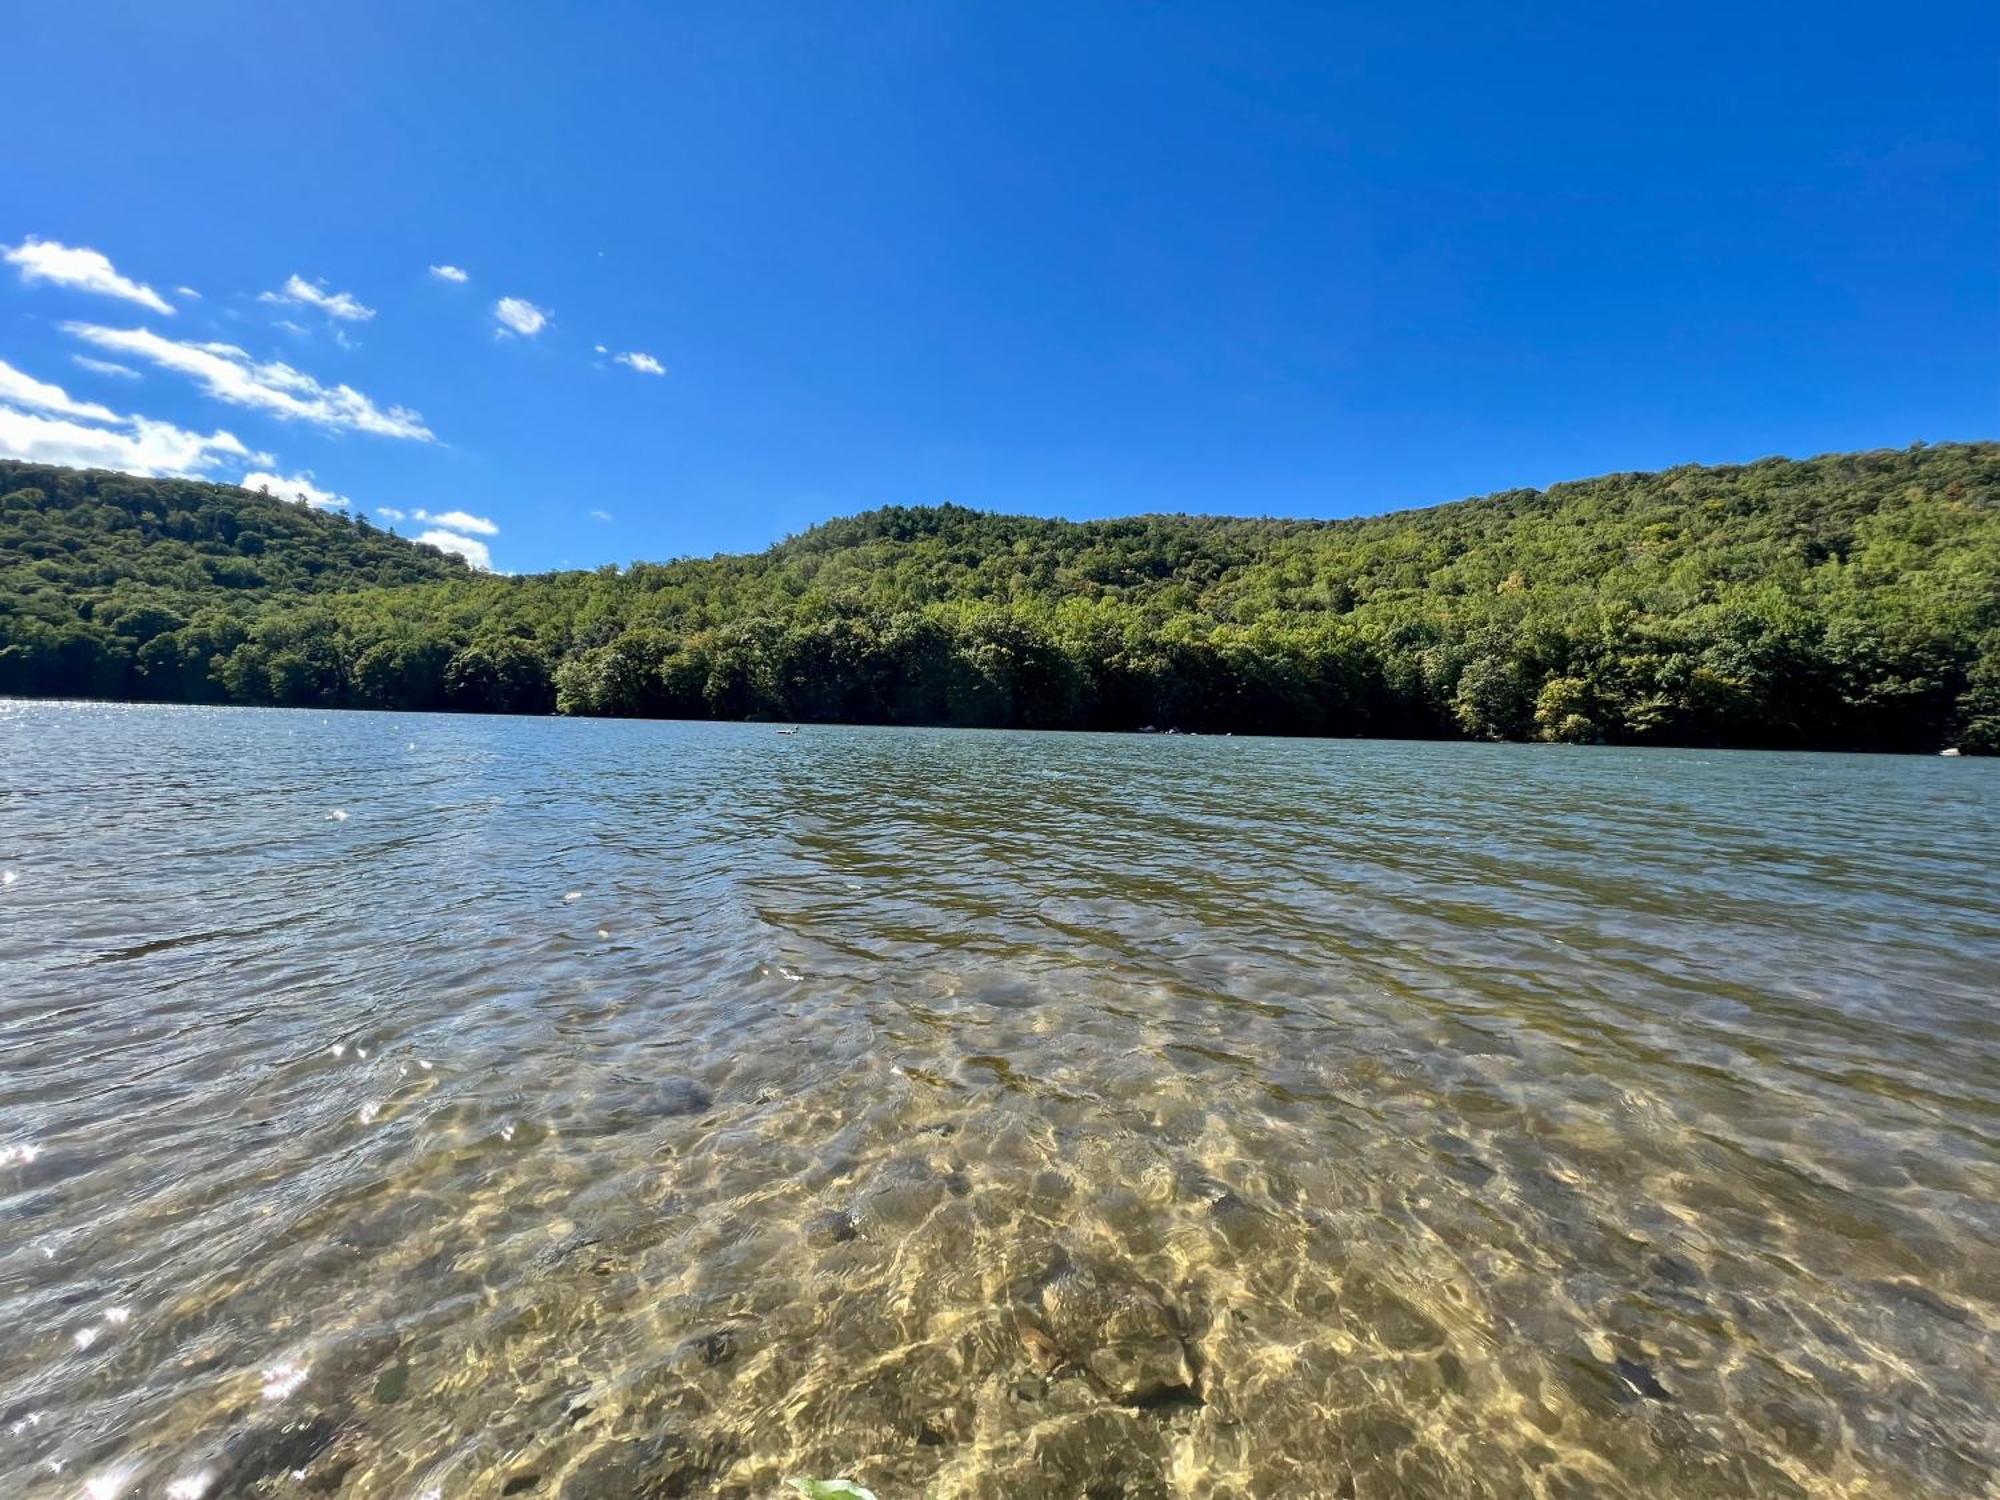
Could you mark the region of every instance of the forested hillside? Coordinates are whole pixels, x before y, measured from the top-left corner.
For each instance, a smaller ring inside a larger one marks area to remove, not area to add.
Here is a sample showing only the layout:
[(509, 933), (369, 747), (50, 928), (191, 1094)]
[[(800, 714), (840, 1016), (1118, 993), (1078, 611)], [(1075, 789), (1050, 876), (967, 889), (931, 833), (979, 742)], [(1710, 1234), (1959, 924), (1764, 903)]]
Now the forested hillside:
[(883, 510), (828, 523), (759, 554), (514, 579), (473, 573), (452, 560), (352, 522), (215, 486), (0, 466), (0, 691), (198, 701), (1043, 727), (1446, 736), (1672, 744), (2000, 750), (2000, 445), (1967, 444), (1604, 478), (1331, 524), (1173, 516), (1074, 524), (941, 508)]
[(213, 670), (244, 638), (249, 625), (273, 600), (468, 576), (463, 560), (385, 534), (364, 520), (315, 512), (302, 504), (222, 485), (0, 461), (0, 693), (223, 701), (227, 692)]

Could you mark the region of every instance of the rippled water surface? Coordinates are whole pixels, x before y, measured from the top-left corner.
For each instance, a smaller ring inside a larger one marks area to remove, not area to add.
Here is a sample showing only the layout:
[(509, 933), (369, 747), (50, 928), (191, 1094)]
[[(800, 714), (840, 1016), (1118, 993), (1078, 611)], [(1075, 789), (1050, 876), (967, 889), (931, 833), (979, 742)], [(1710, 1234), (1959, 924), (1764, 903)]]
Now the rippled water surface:
[(1978, 1496), (2000, 1475), (2000, 764), (1929, 759), (860, 730), (11, 704), (0, 715), (0, 1492), (29, 1496), (766, 1497), (789, 1475), (852, 1475), (888, 1500), (919, 1496)]

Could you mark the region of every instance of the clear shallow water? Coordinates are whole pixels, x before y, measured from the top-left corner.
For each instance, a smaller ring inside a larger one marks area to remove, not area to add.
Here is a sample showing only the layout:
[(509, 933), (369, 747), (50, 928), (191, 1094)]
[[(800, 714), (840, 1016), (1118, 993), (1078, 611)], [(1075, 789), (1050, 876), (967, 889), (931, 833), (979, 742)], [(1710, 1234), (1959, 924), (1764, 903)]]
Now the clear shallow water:
[(0, 1491), (10, 1495), (770, 1496), (786, 1474), (853, 1474), (889, 1500), (911, 1496), (1965, 1496), (1991, 1493), (2000, 1461), (2000, 764), (1920, 759), (809, 729), (0, 704), (0, 1047)]

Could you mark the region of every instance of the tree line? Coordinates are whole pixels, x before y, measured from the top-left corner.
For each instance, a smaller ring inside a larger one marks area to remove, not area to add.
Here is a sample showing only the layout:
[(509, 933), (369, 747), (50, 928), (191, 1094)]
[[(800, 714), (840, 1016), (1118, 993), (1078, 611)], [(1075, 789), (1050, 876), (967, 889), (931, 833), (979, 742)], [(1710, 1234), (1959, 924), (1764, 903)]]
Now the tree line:
[(219, 486), (0, 464), (0, 693), (194, 702), (1007, 727), (1534, 739), (1644, 744), (2000, 752), (2000, 445), (1963, 444), (1603, 478), (1353, 521), (1313, 522), (1163, 516), (1075, 524), (944, 507), (888, 508), (822, 525), (760, 553), (517, 578), (491, 576), (353, 519)]

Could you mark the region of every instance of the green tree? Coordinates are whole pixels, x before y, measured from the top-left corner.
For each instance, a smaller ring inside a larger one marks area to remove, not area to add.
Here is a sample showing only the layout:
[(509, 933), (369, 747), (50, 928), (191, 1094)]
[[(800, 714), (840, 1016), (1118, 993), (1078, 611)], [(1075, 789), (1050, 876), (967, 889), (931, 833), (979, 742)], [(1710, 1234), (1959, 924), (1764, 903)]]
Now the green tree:
[(447, 705), (460, 711), (523, 714), (548, 713), (555, 705), (555, 691), (545, 657), (532, 643), (511, 637), (488, 638), (473, 641), (451, 656), (443, 672), (443, 688)]
[(1568, 676), (1548, 679), (1542, 686), (1535, 700), (1534, 719), (1538, 738), (1547, 741), (1566, 743), (1590, 743), (1600, 739), (1600, 731), (1590, 712), (1593, 702), (1590, 684), (1581, 677)]
[(1533, 697), (1521, 665), (1510, 657), (1488, 653), (1475, 656), (1461, 669), (1452, 698), (1453, 713), (1462, 729), (1472, 737), (1488, 739), (1522, 739), (1531, 717)]

